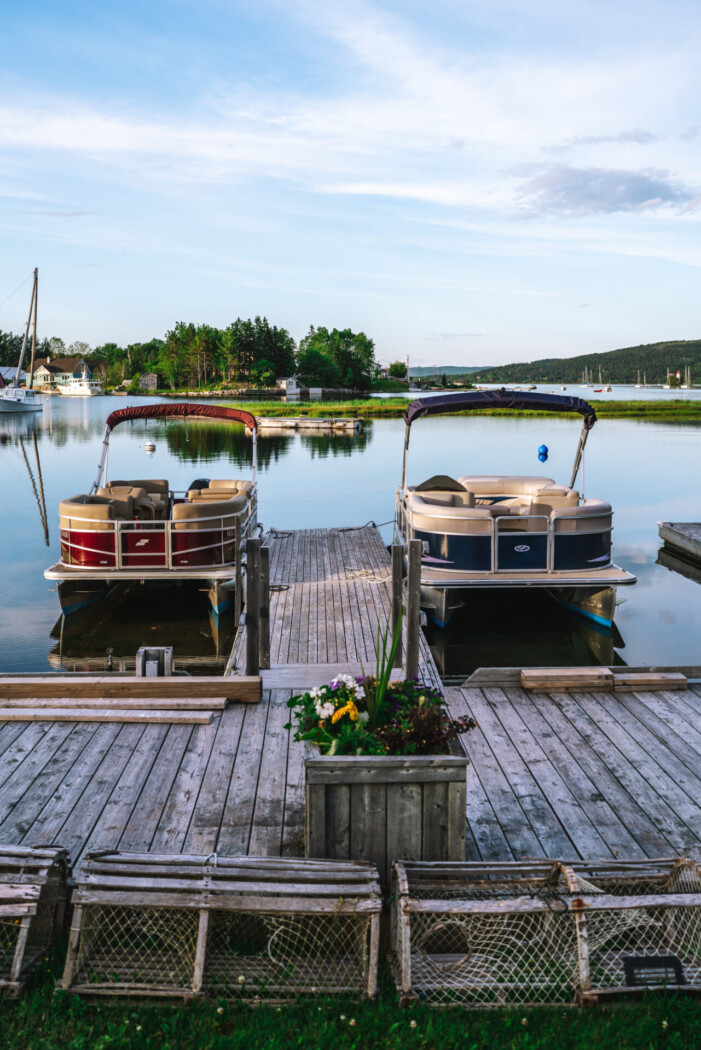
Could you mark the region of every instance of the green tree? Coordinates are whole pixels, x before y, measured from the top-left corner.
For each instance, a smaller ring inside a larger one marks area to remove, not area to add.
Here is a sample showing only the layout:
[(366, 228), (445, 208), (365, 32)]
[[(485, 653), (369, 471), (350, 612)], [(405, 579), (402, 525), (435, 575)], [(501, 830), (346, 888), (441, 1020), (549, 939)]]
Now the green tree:
[(375, 364), (374, 355), (374, 342), (363, 333), (354, 333), (349, 329), (339, 330), (335, 328), (330, 331), (323, 326), (316, 329), (312, 326), (308, 334), (300, 343), (300, 352), (314, 349), (326, 355), (337, 367), (341, 384), (353, 389), (364, 390), (369, 389)]
[(388, 368), (388, 373), (389, 377), (399, 379), (405, 379), (407, 372), (407, 367), (405, 362), (401, 361), (393, 361)]
[(309, 386), (319, 386), (329, 388), (338, 388), (341, 384), (339, 369), (331, 358), (320, 350), (314, 347), (307, 347), (300, 350), (297, 355), (297, 371), (303, 383)]

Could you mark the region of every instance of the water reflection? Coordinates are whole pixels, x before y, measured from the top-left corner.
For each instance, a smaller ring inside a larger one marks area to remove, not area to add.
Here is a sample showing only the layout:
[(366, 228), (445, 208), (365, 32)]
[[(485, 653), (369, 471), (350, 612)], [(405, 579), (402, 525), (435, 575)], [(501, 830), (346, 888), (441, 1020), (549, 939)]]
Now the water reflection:
[(564, 609), (544, 591), (512, 590), (508, 594), (477, 590), (469, 594), (462, 592), (467, 604), (455, 613), (449, 625), (442, 630), (429, 623), (425, 629), (431, 650), (441, 675), (452, 680), (462, 679), (479, 667), (579, 666), (625, 664), (618, 650), (624, 648), (625, 644), (616, 626), (608, 630)]
[(120, 587), (109, 599), (67, 617), (61, 616), (52, 628), (51, 637), (57, 641), (49, 652), (49, 664), (56, 669), (75, 670), (107, 670), (108, 648), (112, 651), (115, 670), (133, 670), (136, 652), (143, 645), (173, 645), (176, 667), (199, 673), (222, 671), (226, 664), (233, 642), (235, 625), (232, 616), (217, 617), (208, 607), (205, 591), (198, 582), (166, 586), (134, 583)]
[[(449, 675), (465, 676), (477, 666), (621, 662), (623, 653), (628, 665), (695, 663), (701, 623), (701, 588), (659, 556), (658, 520), (698, 521), (698, 495), (688, 480), (696, 475), (701, 429), (687, 424), (653, 424), (627, 420), (602, 420), (587, 447), (586, 492), (612, 501), (615, 511), (614, 553), (616, 562), (639, 575), (636, 586), (620, 590), (616, 622), (626, 644), (615, 634), (607, 637), (572, 619), (544, 595), (479, 596), (479, 604), (460, 612), (444, 634), (427, 629), (439, 663)], [(110, 411), (129, 404), (125, 398), (64, 399), (52, 397), (39, 419), (0, 419), (0, 489), (7, 497), (0, 520), (0, 577), (3, 581), (3, 601), (0, 605), (0, 671), (39, 670), (59, 660), (104, 660), (108, 645), (125, 661), (143, 644), (174, 644), (176, 660), (224, 662), (233, 625), (210, 622), (205, 596), (190, 590), (173, 599), (139, 586), (125, 601), (61, 628), (56, 592), (41, 574), (59, 556), (57, 507), (61, 499), (89, 490), (95, 475), (105, 420)], [(268, 435), (259, 439), (259, 518), (264, 524), (282, 529), (344, 526), (391, 520), (402, 458), (403, 420), (377, 419), (359, 435), (296, 432)], [(451, 474), (545, 473), (559, 481), (568, 477), (579, 427), (558, 418), (473, 417), (428, 419), (412, 438), (410, 482), (417, 482), (439, 471)], [(252, 446), (242, 427), (196, 421), (187, 423), (140, 423), (117, 428), (110, 448), (111, 477), (164, 477), (177, 490), (187, 489), (194, 476), (248, 476)], [(536, 458), (541, 442), (551, 449), (546, 472)], [(41, 515), (42, 486), (51, 548), (47, 549)], [(156, 440), (156, 454), (149, 460), (143, 447), (148, 437)], [(391, 524), (382, 529), (385, 542), (391, 541)], [(28, 475), (23, 449), (35, 480)]]

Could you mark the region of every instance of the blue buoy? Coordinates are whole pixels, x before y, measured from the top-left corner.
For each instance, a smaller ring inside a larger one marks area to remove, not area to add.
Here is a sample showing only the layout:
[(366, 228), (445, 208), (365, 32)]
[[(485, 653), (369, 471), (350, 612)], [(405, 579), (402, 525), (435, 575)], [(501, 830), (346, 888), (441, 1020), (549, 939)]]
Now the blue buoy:
[(538, 458), (540, 462), (545, 462), (548, 458), (548, 454), (545, 452), (539, 452), (538, 454)]
[(538, 451), (539, 455), (543, 455), (547, 456), (549, 451), (547, 446), (543, 444), (539, 447)]

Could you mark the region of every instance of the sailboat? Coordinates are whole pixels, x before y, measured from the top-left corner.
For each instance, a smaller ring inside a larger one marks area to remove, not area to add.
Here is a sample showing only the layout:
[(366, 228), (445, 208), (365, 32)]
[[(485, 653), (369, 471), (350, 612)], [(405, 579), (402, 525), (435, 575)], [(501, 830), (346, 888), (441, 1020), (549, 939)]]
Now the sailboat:
[(689, 365), (685, 366), (685, 376), (681, 389), (692, 389), (691, 373), (691, 369)]
[[(35, 268), (29, 312), (14, 383), (6, 386), (0, 377), (0, 413), (13, 413), (34, 412), (43, 410), (43, 404), (32, 388), (36, 343), (38, 269)], [(31, 362), (26, 388), (19, 385), (23, 361), (29, 337), (29, 330), (33, 319)]]

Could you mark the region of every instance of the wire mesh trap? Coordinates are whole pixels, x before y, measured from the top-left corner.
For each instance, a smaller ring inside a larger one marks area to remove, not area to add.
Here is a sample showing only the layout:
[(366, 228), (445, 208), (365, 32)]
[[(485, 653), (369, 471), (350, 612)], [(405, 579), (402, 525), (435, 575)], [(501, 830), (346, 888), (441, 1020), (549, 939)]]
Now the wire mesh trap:
[(558, 861), (488, 863), (397, 862), (394, 867), (395, 889), (392, 906), (392, 968), (402, 999), (420, 998), (432, 1004), (494, 1007), (572, 1003), (596, 1000), (602, 995), (633, 993), (646, 989), (701, 990), (701, 867), (689, 859), (564, 864)]
[(52, 946), (63, 925), (65, 914), (67, 863), (66, 852), (60, 849), (5, 846), (0, 848), (0, 989), (8, 996), (20, 995), (29, 969), (41, 959)]
[(205, 995), (256, 1002), (288, 1001), (302, 995), (354, 993), (373, 996), (376, 990), (381, 900), (377, 871), (367, 864), (274, 858), (163, 855), (114, 852), (88, 855), (78, 873), (73, 898), (75, 910), (62, 988), (81, 994), (190, 997)]

